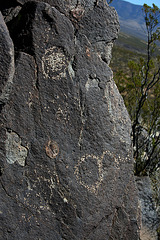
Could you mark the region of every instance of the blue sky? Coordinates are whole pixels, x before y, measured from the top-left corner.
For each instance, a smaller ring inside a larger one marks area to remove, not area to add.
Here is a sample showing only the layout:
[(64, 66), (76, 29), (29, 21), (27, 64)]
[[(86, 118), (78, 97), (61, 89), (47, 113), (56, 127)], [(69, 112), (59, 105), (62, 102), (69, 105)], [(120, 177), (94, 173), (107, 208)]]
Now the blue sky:
[(153, 3), (160, 8), (160, 0), (125, 0), (134, 4), (141, 5), (143, 5), (145, 3), (150, 6), (152, 6), (152, 2)]

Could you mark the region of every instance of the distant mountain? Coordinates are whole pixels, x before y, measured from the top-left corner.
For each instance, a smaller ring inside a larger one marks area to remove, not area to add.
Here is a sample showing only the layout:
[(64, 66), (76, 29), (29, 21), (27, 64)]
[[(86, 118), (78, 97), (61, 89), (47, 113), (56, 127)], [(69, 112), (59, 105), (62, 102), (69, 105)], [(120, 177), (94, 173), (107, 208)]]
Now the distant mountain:
[(143, 39), (147, 38), (146, 37), (145, 28), (145, 23), (143, 14), (142, 9), (143, 6), (132, 4), (126, 1), (120, 0), (113, 0), (113, 2), (109, 5), (112, 6), (116, 9), (116, 10), (118, 14), (120, 22), (120, 26), (121, 32)]

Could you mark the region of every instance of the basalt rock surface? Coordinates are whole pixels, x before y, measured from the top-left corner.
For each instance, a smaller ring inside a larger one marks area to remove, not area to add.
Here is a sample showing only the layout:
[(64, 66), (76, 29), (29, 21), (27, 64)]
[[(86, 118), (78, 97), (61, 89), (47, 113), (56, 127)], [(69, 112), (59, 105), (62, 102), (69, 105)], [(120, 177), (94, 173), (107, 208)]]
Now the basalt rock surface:
[[(73, 1), (34, 1), (16, 0), (14, 6), (3, 5), (2, 13), (7, 13), (7, 9), (20, 7), (15, 15), (9, 13), (6, 27), (4, 21), (0, 20), (0, 49), (2, 53), (0, 60), (3, 64), (0, 73), (0, 93), (1, 100), (0, 127), (0, 239), (19, 240), (23, 239), (60, 240), (64, 239), (69, 240), (81, 239), (92, 240), (139, 240), (138, 202), (133, 173), (133, 162), (130, 135), (131, 125), (130, 120), (122, 99), (113, 80), (112, 72), (108, 65), (111, 57), (111, 47), (118, 34), (119, 26), (117, 15), (114, 9), (110, 7), (103, 0)], [(15, 64), (13, 56), (13, 43), (15, 51)]]
[(150, 178), (147, 176), (143, 176), (145, 177), (137, 177), (136, 180), (138, 188), (140, 202), (141, 204), (141, 211), (142, 221), (140, 233), (140, 239), (143, 240), (158, 240), (158, 236), (157, 231), (159, 223), (158, 215), (156, 211), (156, 207), (153, 198), (153, 192)]

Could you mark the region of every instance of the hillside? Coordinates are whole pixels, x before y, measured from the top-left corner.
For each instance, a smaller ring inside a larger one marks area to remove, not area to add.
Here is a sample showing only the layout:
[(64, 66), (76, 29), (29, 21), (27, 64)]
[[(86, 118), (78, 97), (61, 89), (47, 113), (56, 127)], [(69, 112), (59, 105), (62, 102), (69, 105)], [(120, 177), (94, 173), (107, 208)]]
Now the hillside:
[[(115, 42), (112, 51), (112, 57), (110, 65), (114, 73), (115, 73), (120, 70), (122, 70), (125, 72), (129, 71), (128, 70), (128, 62), (132, 60), (137, 61), (138, 61), (140, 57), (145, 57), (146, 52), (147, 48), (147, 42), (137, 37), (132, 36), (122, 32), (120, 32), (118, 38)], [(160, 54), (160, 48), (158, 45), (154, 54), (157, 55), (157, 53)]]
[(129, 69), (128, 68), (128, 62), (132, 60), (137, 61), (140, 57), (144, 56), (144, 54), (140, 52), (136, 51), (133, 50), (131, 46), (130, 45), (131, 50), (122, 46), (118, 45), (114, 45), (113, 49), (112, 50), (112, 59), (110, 65), (112, 70), (115, 75), (117, 71), (123, 70), (125, 74)]
[(147, 42), (144, 40), (140, 39), (140, 36), (139, 38), (125, 33), (124, 32), (120, 32), (118, 38), (115, 42), (115, 45), (118, 46), (125, 48), (134, 52), (146, 53), (144, 52), (146, 52)]
[(142, 10), (142, 6), (137, 5), (129, 3), (129, 2), (121, 0), (114, 0), (111, 4), (116, 10), (118, 14), (120, 23), (121, 31), (130, 35), (141, 38), (141, 39), (145, 39), (146, 35), (145, 30), (145, 25), (144, 18)]

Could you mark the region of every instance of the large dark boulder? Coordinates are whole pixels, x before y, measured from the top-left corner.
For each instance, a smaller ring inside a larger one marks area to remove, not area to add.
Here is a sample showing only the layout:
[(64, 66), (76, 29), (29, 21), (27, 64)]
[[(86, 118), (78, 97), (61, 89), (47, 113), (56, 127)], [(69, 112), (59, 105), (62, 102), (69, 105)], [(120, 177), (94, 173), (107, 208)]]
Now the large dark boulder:
[(130, 120), (122, 99), (113, 80), (112, 72), (109, 66), (111, 48), (114, 40), (117, 36), (119, 26), (116, 12), (102, 1), (86, 1), (87, 5), (82, 4), (75, 6), (75, 1), (60, 1), (68, 6), (64, 14), (54, 7), (46, 3), (32, 1), (24, 4), (18, 15), (8, 25), (16, 52), (16, 67), (13, 82), (12, 90), (1, 111), (0, 120), (1, 125), (0, 154), (1, 173), (0, 179), (1, 183), (0, 194), (0, 233), (1, 239), (19, 240), (23, 239), (70, 240), (78, 239), (95, 240), (138, 240), (139, 236), (138, 229), (138, 207), (137, 192), (134, 181), (132, 153), (130, 135), (131, 125)]

